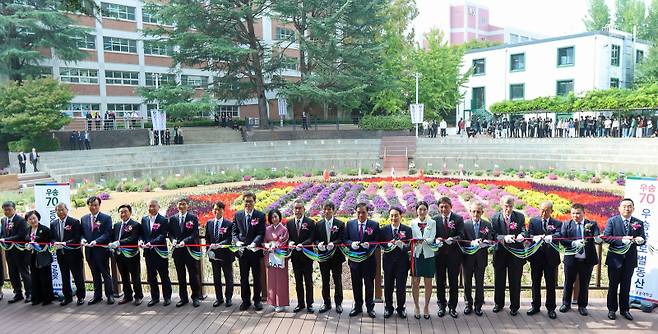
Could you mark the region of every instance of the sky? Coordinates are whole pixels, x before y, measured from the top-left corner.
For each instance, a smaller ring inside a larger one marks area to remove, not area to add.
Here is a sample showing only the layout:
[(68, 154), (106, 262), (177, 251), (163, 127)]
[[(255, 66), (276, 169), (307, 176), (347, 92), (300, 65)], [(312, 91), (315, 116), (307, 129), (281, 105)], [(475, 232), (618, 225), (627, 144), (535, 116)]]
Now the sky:
[[(488, 7), (490, 11), (490, 24), (502, 27), (507, 27), (521, 29), (525, 31), (534, 32), (544, 37), (556, 36), (577, 33), (585, 31), (583, 20), (588, 11), (588, 0), (468, 0)], [(436, 11), (444, 7), (446, 3), (452, 0), (416, 0), (419, 14), (414, 25), (417, 37), (430, 30), (436, 23)], [(614, 0), (606, 0), (609, 7), (614, 12)], [(647, 5), (652, 1), (646, 0)]]

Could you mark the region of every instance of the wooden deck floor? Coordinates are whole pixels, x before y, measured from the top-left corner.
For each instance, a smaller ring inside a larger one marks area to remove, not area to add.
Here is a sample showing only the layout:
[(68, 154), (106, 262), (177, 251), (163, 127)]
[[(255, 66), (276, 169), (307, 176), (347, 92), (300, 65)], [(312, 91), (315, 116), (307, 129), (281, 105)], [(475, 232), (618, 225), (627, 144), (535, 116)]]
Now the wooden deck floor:
[[(203, 302), (199, 308), (194, 308), (190, 305), (177, 309), (173, 304), (164, 308), (161, 304), (147, 308), (148, 297), (141, 306), (100, 304), (91, 306), (77, 306), (71, 304), (63, 308), (57, 304), (46, 306), (34, 306), (23, 303), (9, 305), (6, 300), (14, 295), (5, 289), (5, 299), (0, 302), (0, 333), (92, 333), (99, 334), (138, 333), (142, 334), (159, 333), (255, 333), (259, 334), (290, 333), (301, 334), (388, 333), (519, 333), (603, 333), (615, 331), (653, 333), (658, 332), (658, 315), (654, 313), (644, 313), (638, 310), (631, 310), (636, 321), (630, 322), (620, 317), (615, 321), (608, 320), (604, 299), (593, 299), (589, 308), (590, 316), (583, 317), (572, 311), (566, 314), (558, 313), (558, 319), (550, 321), (545, 312), (530, 317), (524, 314), (529, 301), (524, 299), (519, 317), (510, 317), (507, 309), (497, 314), (491, 312), (491, 305), (485, 305), (483, 317), (461, 315), (455, 320), (448, 316), (441, 318), (436, 317), (436, 305), (432, 309), (432, 319), (413, 319), (413, 306), (408, 302), (409, 319), (401, 319), (395, 316), (383, 320), (383, 303), (376, 304), (377, 319), (372, 320), (366, 316), (349, 318), (350, 303), (346, 302), (343, 314), (338, 316), (333, 310), (327, 314), (292, 313), (290, 307), (287, 313), (276, 313), (267, 305), (264, 311), (256, 312), (252, 309), (242, 312), (238, 310), (239, 299), (234, 298), (234, 304), (230, 309), (223, 306), (212, 308), (212, 297)], [(458, 310), (464, 309), (460, 302)]]

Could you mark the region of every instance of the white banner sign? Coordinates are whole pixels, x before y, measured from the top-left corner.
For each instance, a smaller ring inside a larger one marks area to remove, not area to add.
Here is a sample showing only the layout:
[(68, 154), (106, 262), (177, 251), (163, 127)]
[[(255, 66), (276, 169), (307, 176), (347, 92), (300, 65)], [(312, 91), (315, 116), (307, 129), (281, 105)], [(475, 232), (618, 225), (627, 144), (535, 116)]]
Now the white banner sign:
[(625, 190), (625, 197), (630, 198), (634, 201), (634, 211), (633, 216), (644, 222), (644, 227), (647, 239), (645, 244), (637, 247), (638, 265), (634, 273), (631, 284), (630, 296), (631, 300), (638, 300), (653, 303), (658, 303), (658, 254), (652, 254), (649, 250), (649, 244), (656, 246), (656, 242), (658, 239), (658, 180), (651, 178), (637, 178), (631, 177), (626, 179)]
[(284, 98), (278, 98), (278, 114), (281, 118), (282, 117), (287, 115), (287, 100)]
[[(40, 224), (50, 227), (51, 222), (57, 219), (55, 208), (58, 203), (65, 203), (69, 209), (70, 208), (71, 192), (69, 183), (51, 183), (49, 184), (36, 184), (34, 188), (35, 198), (35, 205), (36, 209), (41, 215), (41, 219)], [(56, 254), (53, 254), (53, 261), (51, 265), (53, 284), (53, 289), (55, 294), (61, 294), (62, 290), (62, 285), (61, 276), (57, 261)]]
[(424, 104), (411, 104), (410, 107), (410, 112), (411, 116), (412, 124), (419, 124), (423, 123), (424, 115)]

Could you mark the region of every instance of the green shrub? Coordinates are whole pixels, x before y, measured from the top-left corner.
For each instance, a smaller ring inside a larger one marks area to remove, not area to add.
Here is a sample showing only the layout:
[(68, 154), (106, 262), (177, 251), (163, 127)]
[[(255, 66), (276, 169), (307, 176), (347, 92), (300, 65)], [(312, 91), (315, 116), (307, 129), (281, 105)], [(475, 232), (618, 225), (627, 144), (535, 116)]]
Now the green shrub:
[(460, 180), (459, 185), (465, 188), (467, 188), (471, 185), (470, 184), (469, 182), (464, 180), (465, 181), (461, 181)]
[(30, 152), (34, 147), (39, 151), (56, 151), (60, 148), (59, 142), (55, 139), (49, 134), (44, 134), (34, 138), (24, 138), (16, 141), (12, 141), (8, 143), (8, 147), (11, 152), (21, 152), (19, 151)]
[(366, 130), (407, 130), (412, 128), (411, 117), (404, 115), (382, 116), (367, 115), (362, 118), (359, 123), (359, 127)]

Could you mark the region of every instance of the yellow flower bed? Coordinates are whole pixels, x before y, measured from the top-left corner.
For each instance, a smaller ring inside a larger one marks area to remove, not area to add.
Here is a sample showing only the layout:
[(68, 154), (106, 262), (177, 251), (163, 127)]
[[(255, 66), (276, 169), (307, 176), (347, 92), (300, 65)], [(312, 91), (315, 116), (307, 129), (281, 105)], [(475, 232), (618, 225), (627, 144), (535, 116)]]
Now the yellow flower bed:
[(544, 194), (544, 193), (531, 190), (522, 190), (514, 186), (506, 186), (504, 190), (513, 195), (524, 201), (528, 206), (538, 208), (543, 201), (551, 201), (553, 204), (553, 208), (554, 214), (565, 214), (570, 212), (570, 208), (572, 203), (570, 201), (555, 194)]

